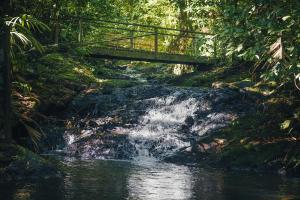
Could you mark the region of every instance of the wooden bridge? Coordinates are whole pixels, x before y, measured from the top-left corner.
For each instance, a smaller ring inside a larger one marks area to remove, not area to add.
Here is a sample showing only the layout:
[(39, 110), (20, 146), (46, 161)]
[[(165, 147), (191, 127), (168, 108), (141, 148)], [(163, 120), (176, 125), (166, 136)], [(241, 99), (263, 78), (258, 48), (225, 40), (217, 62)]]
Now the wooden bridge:
[(217, 52), (217, 43), (216, 37), (212, 34), (202, 32), (182, 30), (170, 28), (132, 23), (118, 22), (106, 20), (75, 18), (66, 20), (60, 26), (60, 32), (65, 35), (72, 34), (68, 32), (70, 26), (78, 27), (78, 36), (72, 36), (76, 42), (85, 53), (90, 56), (96, 57), (122, 59), (127, 60), (133, 60), (170, 63), (187, 64), (209, 64), (216, 58)]

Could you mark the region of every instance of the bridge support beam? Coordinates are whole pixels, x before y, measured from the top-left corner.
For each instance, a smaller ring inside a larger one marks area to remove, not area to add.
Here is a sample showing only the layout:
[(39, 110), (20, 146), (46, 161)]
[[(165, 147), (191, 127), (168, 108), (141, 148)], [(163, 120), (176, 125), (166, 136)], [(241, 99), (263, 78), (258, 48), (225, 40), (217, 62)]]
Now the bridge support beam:
[(154, 32), (155, 36), (154, 41), (154, 46), (155, 52), (157, 55), (158, 51), (158, 28), (154, 28)]
[(130, 32), (130, 48), (133, 49), (134, 49), (134, 32), (132, 29)]

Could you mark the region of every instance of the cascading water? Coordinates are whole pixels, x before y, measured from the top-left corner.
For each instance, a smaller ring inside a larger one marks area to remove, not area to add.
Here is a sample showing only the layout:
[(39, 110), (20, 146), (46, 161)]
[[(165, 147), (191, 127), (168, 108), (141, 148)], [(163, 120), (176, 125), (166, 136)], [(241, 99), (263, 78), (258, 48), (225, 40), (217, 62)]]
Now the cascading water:
[(132, 128), (128, 132), (130, 142), (135, 146), (138, 160), (144, 157), (164, 157), (169, 156), (181, 148), (186, 147), (191, 145), (189, 141), (182, 140), (182, 134), (180, 131), (181, 127), (185, 124), (185, 122), (188, 117), (192, 117), (197, 110), (199, 102), (194, 98), (189, 98), (185, 100), (178, 101), (178, 97), (180, 96), (180, 92), (175, 92), (175, 93), (166, 97), (154, 98), (150, 99), (151, 102), (153, 102), (151, 106), (146, 111), (144, 115), (139, 119), (137, 127)]
[(75, 124), (75, 131), (66, 131), (67, 153), (73, 156), (78, 156), (82, 158), (137, 159), (163, 159), (174, 156), (179, 152), (194, 148), (199, 138), (205, 134), (215, 131), (220, 128), (224, 127), (238, 116), (243, 114), (245, 111), (249, 112), (249, 106), (251, 102), (247, 101), (242, 93), (230, 89), (216, 90), (212, 89), (208, 90), (196, 88), (181, 88), (158, 85), (142, 85), (123, 89), (116, 89), (109, 94), (97, 93), (86, 96), (77, 103), (73, 103), (72, 110), (80, 110), (79, 116), (74, 120)]

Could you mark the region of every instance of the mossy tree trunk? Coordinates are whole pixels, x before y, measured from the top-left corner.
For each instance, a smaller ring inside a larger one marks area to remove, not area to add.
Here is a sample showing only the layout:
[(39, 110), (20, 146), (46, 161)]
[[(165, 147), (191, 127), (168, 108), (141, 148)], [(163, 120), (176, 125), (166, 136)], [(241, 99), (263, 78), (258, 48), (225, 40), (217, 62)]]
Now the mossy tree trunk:
[(5, 17), (9, 15), (11, 6), (11, 1), (9, 0), (2, 0), (1, 4), (0, 2), (1, 12), (0, 20), (1, 25), (0, 48), (0, 59), (2, 67), (2, 74), (4, 82), (3, 93), (3, 105), (2, 103), (4, 116), (3, 119), (3, 135), (1, 135), (1, 139), (3, 139), (7, 141), (11, 141), (12, 137), (11, 116), (12, 116), (11, 107), (11, 71), (10, 48), (10, 31), (9, 27), (5, 24)]

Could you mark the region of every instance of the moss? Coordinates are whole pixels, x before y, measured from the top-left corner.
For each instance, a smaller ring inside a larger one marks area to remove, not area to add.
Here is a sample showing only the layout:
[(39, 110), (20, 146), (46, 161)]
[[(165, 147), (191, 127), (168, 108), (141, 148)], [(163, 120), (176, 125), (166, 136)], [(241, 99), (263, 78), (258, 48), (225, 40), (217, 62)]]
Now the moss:
[[(20, 72), (17, 76), (16, 84), (14, 84), (14, 100), (17, 112), (24, 114), (29, 117), (33, 113), (36, 111), (47, 112), (47, 110), (60, 110), (74, 98), (79, 92), (84, 90), (92, 85), (95, 87), (99, 86), (105, 81), (101, 76), (108, 76), (108, 73), (113, 73), (112, 71), (98, 64), (102, 62), (96, 62), (90, 63), (87, 61), (82, 61), (80, 57), (73, 57), (73, 55), (55, 52), (46, 54), (41, 57), (34, 60), (24, 68), (27, 69)], [(105, 71), (105, 73), (101, 75), (97, 74), (100, 70)], [(33, 100), (29, 101), (29, 99), (35, 99)], [(27, 106), (29, 105), (35, 105), (33, 106)]]
[(25, 163), (28, 162), (28, 166), (32, 163), (34, 163), (38, 162), (43, 165), (48, 163), (47, 162), (47, 161), (30, 151), (21, 146), (13, 144), (5, 144), (1, 143), (0, 146), (0, 155), (2, 155), (1, 158), (1, 163), (4, 164), (2, 167), (5, 167), (7, 163), (16, 162), (21, 162)]
[(69, 55), (65, 54), (53, 53), (52, 54), (48, 54), (44, 56), (40, 59), (38, 60), (36, 65), (34, 65), (33, 69), (35, 69), (40, 78), (44, 78), (51, 81), (62, 81), (66, 80), (84, 83), (89, 83), (93, 82), (97, 80), (93, 73), (93, 69), (89, 66), (83, 64)]
[(108, 79), (108, 80), (104, 82), (104, 87), (113, 88), (124, 88), (133, 86), (137, 84), (137, 82), (135, 81), (130, 80), (116, 79)]
[(284, 131), (280, 129), (279, 123), (281, 120), (277, 115), (275, 119), (270, 113), (265, 114), (263, 113), (257, 113), (240, 118), (235, 121), (228, 127), (216, 133), (211, 137), (202, 142), (209, 142), (216, 138), (221, 138), (226, 141), (225, 145), (218, 151), (212, 152), (209, 156), (214, 159), (213, 163), (227, 167), (232, 167), (258, 169), (266, 169), (277, 170), (284, 168), (290, 171), (299, 171), (300, 153), (299, 155), (300, 148), (297, 144), (299, 141), (299, 134), (295, 133), (291, 135), (287, 135)]
[(44, 178), (53, 177), (59, 177), (63, 175), (62, 168), (63, 164), (50, 162), (49, 160), (45, 159), (25, 148), (18, 145), (12, 144), (5, 144), (1, 143), (0, 146), (0, 182), (18, 179)]
[(241, 81), (245, 81), (250, 75), (248, 72), (242, 69), (239, 69), (231, 67), (224, 66), (220, 66), (218, 67), (214, 67), (209, 70), (205, 71), (197, 71), (193, 73), (174, 77), (170, 82), (172, 84), (177, 86), (192, 87), (211, 87), (213, 83), (217, 81), (221, 81), (226, 83), (230, 83), (237, 84)]
[(102, 66), (99, 66), (94, 68), (94, 72), (95, 76), (103, 78), (115, 78), (121, 74), (121, 73), (116, 70), (114, 70), (110, 68)]

